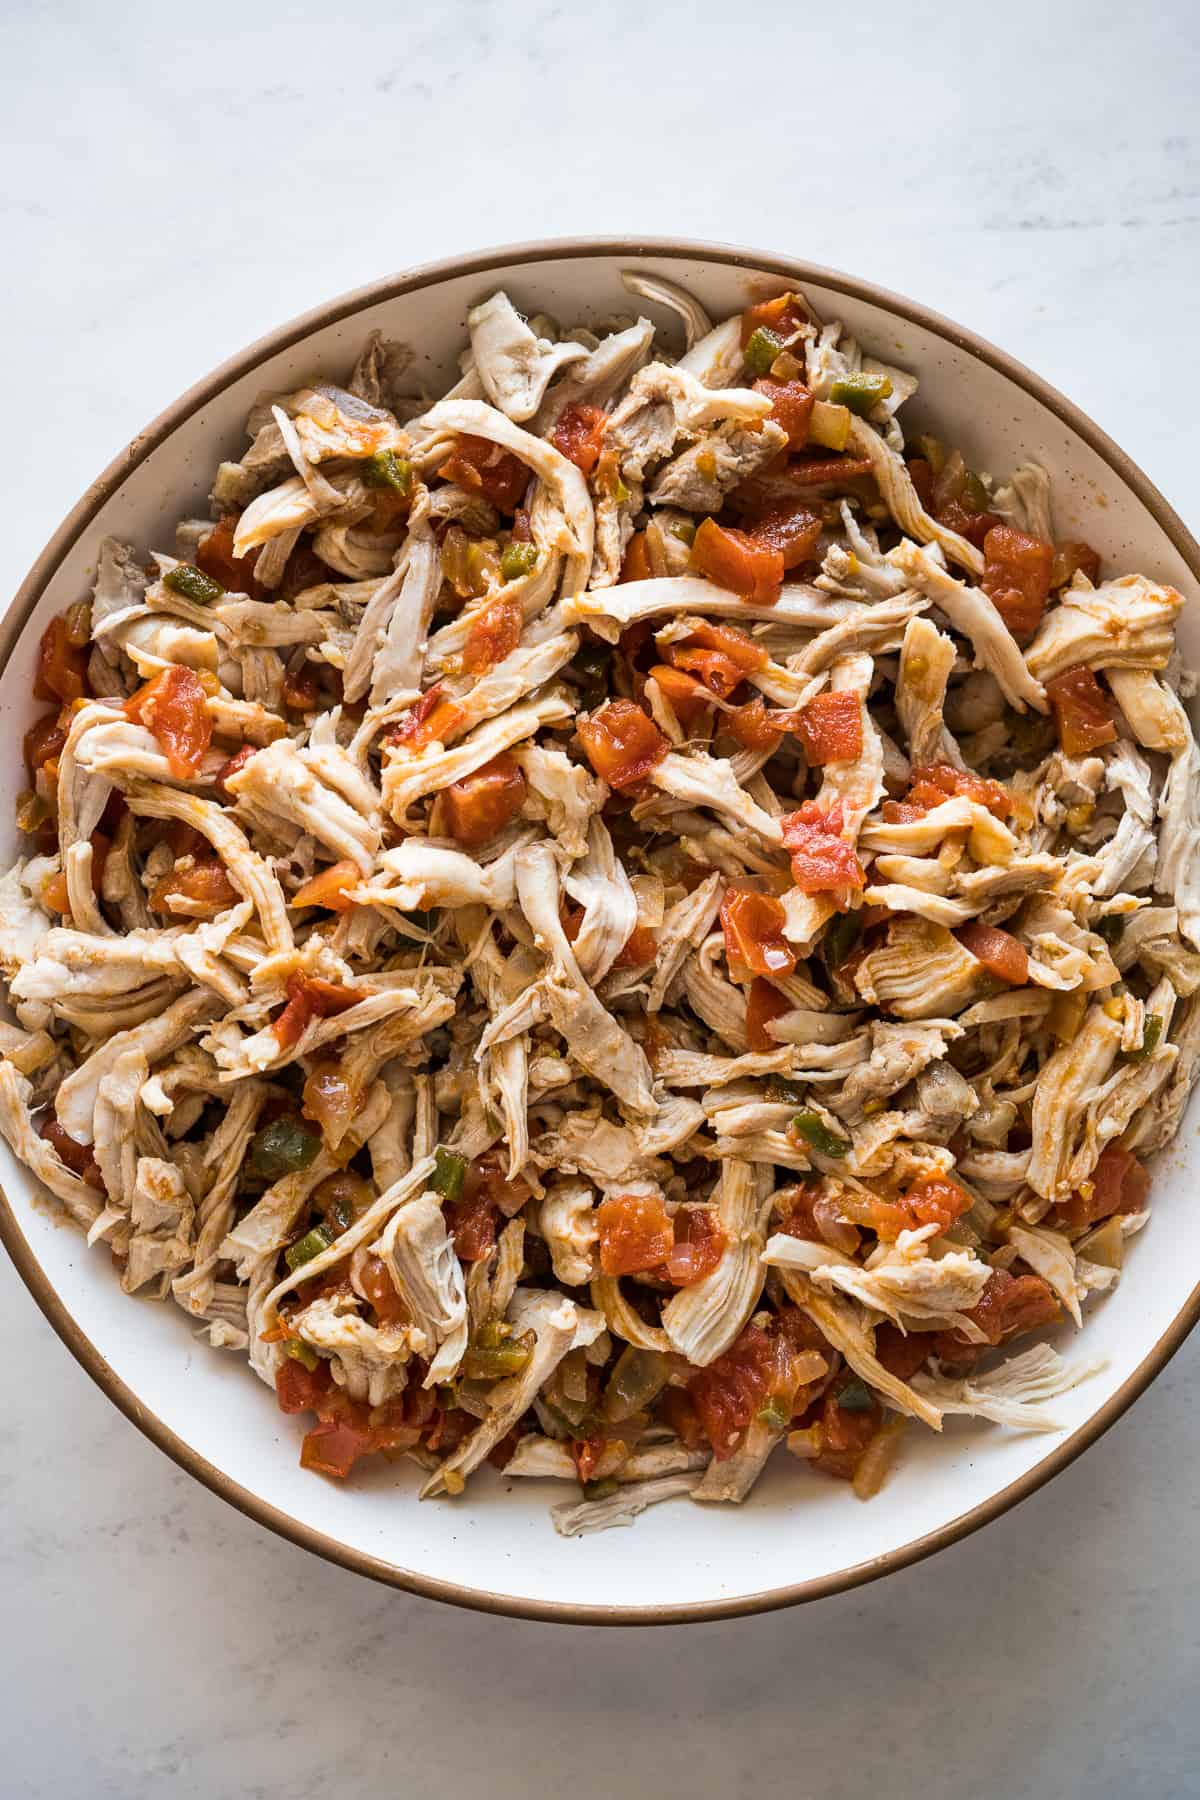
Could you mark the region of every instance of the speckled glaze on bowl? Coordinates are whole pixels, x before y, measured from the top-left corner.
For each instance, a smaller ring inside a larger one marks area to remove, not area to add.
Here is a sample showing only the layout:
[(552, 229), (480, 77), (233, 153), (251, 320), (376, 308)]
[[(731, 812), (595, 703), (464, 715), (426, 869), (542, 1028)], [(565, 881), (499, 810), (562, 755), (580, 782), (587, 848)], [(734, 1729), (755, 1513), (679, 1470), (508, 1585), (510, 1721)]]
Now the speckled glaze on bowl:
[[(1105, 1370), (1056, 1403), (1061, 1431), (1028, 1436), (952, 1419), (941, 1438), (914, 1426), (884, 1495), (870, 1504), (781, 1457), (741, 1509), (673, 1503), (646, 1513), (632, 1529), (567, 1541), (554, 1534), (547, 1511), (563, 1484), (505, 1480), (486, 1468), (458, 1500), (417, 1504), (415, 1469), (382, 1463), (345, 1486), (304, 1473), (297, 1464), (301, 1422), (284, 1416), (241, 1358), (198, 1344), (182, 1311), (123, 1296), (105, 1257), (54, 1218), (25, 1170), (0, 1142), (0, 1237), (47, 1320), (112, 1401), (183, 1468), (258, 1522), (355, 1571), (451, 1603), (535, 1618), (588, 1623), (666, 1623), (734, 1616), (817, 1598), (900, 1568), (962, 1537), (1031, 1493), (1099, 1437), (1161, 1369), (1200, 1315), (1200, 1212), (1188, 1203), (1199, 1168), (1193, 1115), (1155, 1170), (1155, 1220), (1133, 1245), (1118, 1292), (1090, 1309), (1082, 1345), (1108, 1361)], [(502, 285), (521, 308), (584, 321), (634, 309), (619, 272), (633, 266), (686, 284), (718, 319), (785, 285), (800, 285), (821, 316), (841, 319), (873, 353), (918, 372), (922, 392), (904, 416), (935, 427), (976, 466), (1004, 473), (1032, 454), (1051, 471), (1058, 535), (1092, 541), (1112, 571), (1141, 570), (1189, 595), (1180, 633), (1191, 663), (1200, 662), (1200, 548), (1143, 473), (1074, 406), (1018, 363), (933, 312), (860, 281), (794, 260), (713, 245), (656, 239), (561, 241), (502, 248), (389, 278), (291, 322), (229, 361), (167, 409), (91, 486), (43, 551), (0, 626), (0, 718), (13, 745), (30, 721), (34, 648), (46, 620), (89, 588), (97, 541), (108, 532), (144, 547), (170, 547), (175, 518), (201, 510), (218, 456), (240, 453), (242, 422), (256, 395), (347, 372), (367, 332), (377, 327), (413, 346), (412, 384), (438, 393), (454, 379), (467, 308)], [(24, 775), (14, 754), (0, 776), (4, 864), (18, 852), (12, 805)], [(668, 328), (672, 318), (643, 302), (640, 307)]]

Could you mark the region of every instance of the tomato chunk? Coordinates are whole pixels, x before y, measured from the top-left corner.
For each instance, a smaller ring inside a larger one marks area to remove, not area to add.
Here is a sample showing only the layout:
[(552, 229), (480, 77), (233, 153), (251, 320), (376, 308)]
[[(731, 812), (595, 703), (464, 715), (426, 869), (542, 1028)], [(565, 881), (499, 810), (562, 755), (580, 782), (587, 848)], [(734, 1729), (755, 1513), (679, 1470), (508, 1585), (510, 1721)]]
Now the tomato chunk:
[(380, 1325), (401, 1325), (410, 1322), (410, 1314), (396, 1288), (386, 1264), (377, 1255), (369, 1254), (363, 1258), (358, 1274), (358, 1280)]
[(452, 456), (442, 464), (438, 472), (442, 478), (481, 495), (500, 511), (510, 514), (516, 510), (524, 496), (529, 480), (529, 469), (515, 455), (484, 438), (468, 434), (458, 436)]
[(794, 714), (795, 730), (804, 748), (808, 762), (816, 766), (855, 760), (861, 755), (863, 747), (862, 710), (858, 695), (850, 690), (821, 693)]
[(787, 292), (772, 299), (754, 304), (744, 310), (741, 316), (741, 343), (744, 348), (757, 329), (764, 328), (783, 338), (788, 338), (807, 322), (805, 308), (795, 293)]
[(1024, 986), (1028, 980), (1028, 954), (1024, 946), (1011, 934), (974, 920), (957, 929), (953, 935), (984, 967), (989, 973), (1014, 986)]
[(686, 730), (697, 724), (711, 709), (714, 697), (703, 684), (693, 676), (673, 666), (661, 664), (650, 668), (649, 676), (655, 680), (679, 722)]
[(23, 745), (25, 761), (31, 780), (46, 763), (58, 757), (65, 744), (70, 724), (69, 715), (62, 709), (55, 708), (46, 713), (31, 726), (24, 736)]
[(774, 723), (760, 696), (726, 714), (724, 725), (731, 735), (746, 748), (760, 752), (772, 752), (779, 747), (783, 734), (782, 728)]
[(992, 527), (986, 534), (983, 544), (985, 563), (982, 585), (1014, 637), (1022, 644), (1032, 638), (1041, 622), (1050, 590), (1054, 553), (1052, 545), (1001, 523)]
[(436, 683), (420, 695), (396, 726), (386, 733), (385, 742), (390, 745), (402, 746), (414, 756), (434, 742), (446, 742), (450, 734), (459, 728), (464, 717), (463, 710), (449, 700), (443, 698), (441, 684)]
[(727, 956), (731, 962), (763, 977), (789, 975), (795, 970), (796, 956), (783, 935), (785, 915), (782, 903), (774, 896), (739, 887), (731, 887), (726, 894), (720, 914)]
[(736, 1449), (742, 1434), (769, 1401), (775, 1401), (784, 1413), (789, 1413), (798, 1388), (793, 1368), (795, 1351), (786, 1334), (751, 1322), (726, 1352), (689, 1381), (688, 1392), (700, 1425), (718, 1460), (726, 1460)]
[(600, 409), (585, 403), (573, 403), (565, 408), (560, 416), (551, 438), (553, 445), (585, 475), (590, 475), (600, 456), (608, 416)]
[(125, 701), (124, 712), (129, 719), (151, 731), (164, 751), (172, 774), (178, 779), (189, 779), (198, 773), (211, 740), (212, 730), (205, 689), (194, 671), (181, 665), (170, 665)]
[(86, 648), (74, 643), (66, 614), (51, 619), (40, 640), (35, 671), (33, 692), (36, 697), (43, 700), (56, 699), (68, 705), (88, 692)]
[(804, 893), (830, 892), (844, 895), (865, 885), (865, 874), (853, 847), (841, 837), (844, 822), (840, 802), (823, 812), (814, 801), (806, 801), (797, 811), (780, 819), (784, 845), (791, 853), (792, 874), (796, 886)]
[(297, 1042), (312, 1019), (334, 1016), (356, 1004), (362, 996), (346, 988), (317, 977), (294, 975), (286, 984), (287, 1001), (283, 1010), (272, 1022), (272, 1028), (283, 1050), (289, 1048)]
[(615, 789), (624, 790), (642, 782), (667, 753), (670, 744), (646, 713), (632, 701), (619, 699), (610, 702), (589, 718), (580, 721), (577, 730), (588, 759), (597, 775)]
[(875, 1357), (891, 1374), (908, 1383), (926, 1361), (930, 1353), (931, 1343), (929, 1334), (914, 1332), (906, 1334), (893, 1324), (885, 1323), (877, 1328), (875, 1336)]
[(228, 780), (239, 772), (256, 752), (256, 746), (244, 744), (233, 756), (229, 758), (217, 773), (214, 783), (217, 794), (223, 801), (232, 802), (236, 797), (227, 786)]
[(719, 1265), (725, 1246), (725, 1237), (715, 1211), (711, 1209), (683, 1207), (674, 1216), (674, 1242), (664, 1261), (664, 1268), (667, 1278), (674, 1286), (684, 1287), (695, 1284)]
[[(238, 521), (237, 514), (225, 514), (200, 541), (195, 552), (195, 566), (226, 590), (245, 594), (252, 599), (262, 599), (264, 592), (254, 573), (258, 552), (239, 558), (233, 555), (233, 545)], [(322, 563), (320, 580), (327, 578), (328, 572)]]
[(363, 879), (359, 866), (351, 859), (343, 859), (320, 871), (297, 890), (290, 903), (294, 907), (319, 906), (335, 912), (343, 912), (351, 909), (354, 903), (348, 896), (348, 890), (358, 885)]
[(188, 903), (178, 911), (188, 916), (213, 918), (228, 907), (236, 905), (241, 898), (240, 892), (233, 886), (223, 864), (213, 856), (203, 861), (198, 861), (189, 869), (175, 870), (156, 883), (149, 897), (150, 910), (170, 916), (176, 912), (168, 903), (173, 897)]
[(791, 1009), (790, 1001), (765, 979), (757, 978), (752, 981), (747, 999), (746, 1016), (746, 1035), (750, 1050), (758, 1052), (780, 1049), (780, 1042), (765, 1029), (769, 1023)]
[(597, 1210), (596, 1218), (599, 1234), (599, 1253), (601, 1269), (605, 1275), (617, 1276), (652, 1270), (665, 1262), (674, 1245), (674, 1230), (661, 1195), (626, 1195), (606, 1197)]
[(935, 807), (956, 796), (965, 797), (985, 807), (1001, 820), (1012, 812), (1012, 796), (1000, 782), (942, 764), (918, 766), (912, 770), (910, 788), (903, 801), (885, 801), (881, 812), (887, 822), (910, 822), (922, 817)]
[(784, 567), (783, 552), (762, 543), (746, 532), (721, 526), (707, 517), (698, 528), (690, 551), (690, 565), (698, 573), (750, 603), (758, 605), (773, 605), (781, 595)]
[(654, 961), (657, 951), (657, 935), (652, 929), (639, 923), (633, 929), (613, 963), (613, 968), (624, 968), (641, 967)]
[[(1014, 1336), (1052, 1322), (1060, 1315), (1059, 1303), (1048, 1283), (1037, 1275), (1014, 1276), (1007, 1270), (993, 1270), (979, 1302), (964, 1315), (985, 1333), (988, 1345), (994, 1346)], [(970, 1343), (961, 1332), (956, 1330), (936, 1333), (930, 1349), (941, 1359), (950, 1362), (974, 1362), (985, 1347)]]
[(519, 812), (526, 795), (525, 777), (512, 756), (505, 751), (474, 772), (451, 784), (443, 791), (442, 803), (449, 833), (458, 842), (470, 848), (476, 848), (487, 842)]
[(347, 1076), (336, 1058), (315, 1061), (305, 1081), (302, 1110), (305, 1116), (318, 1124), (327, 1145), (334, 1149), (340, 1143), (359, 1109), (361, 1098), (356, 1084)]
[(315, 1370), (309, 1370), (300, 1362), (287, 1357), (276, 1371), (275, 1383), (278, 1403), (283, 1412), (292, 1414), (308, 1410), (315, 1410), (332, 1385), (330, 1365), (323, 1359), (319, 1361)]
[(634, 534), (630, 540), (625, 552), (620, 573), (620, 583), (626, 583), (650, 579), (653, 573), (649, 561), (646, 534), (643, 530)]
[(516, 600), (499, 598), (483, 609), (469, 630), (463, 650), (463, 667), (468, 673), (477, 674), (485, 673), (510, 654), (518, 646), (524, 621), (521, 607)]
[(1046, 682), (1046, 691), (1054, 711), (1061, 747), (1066, 755), (1081, 755), (1115, 740), (1117, 734), (1115, 721), (1104, 690), (1089, 667), (1079, 664)]
[(784, 571), (790, 571), (814, 560), (823, 525), (821, 515), (802, 505), (790, 505), (785, 503), (768, 508), (759, 514), (748, 528), (749, 535), (757, 542), (782, 554)]
[(49, 1110), (37, 1125), (38, 1136), (50, 1144), (62, 1163), (90, 1186), (104, 1194), (105, 1188), (103, 1177), (94, 1157), (92, 1146), (81, 1144), (74, 1139), (53, 1113)]
[(770, 659), (767, 650), (736, 628), (701, 621), (686, 639), (667, 645), (667, 655), (672, 665), (693, 676), (718, 698), (727, 699), (748, 673), (767, 667)]
[(1089, 545), (1080, 541), (1067, 541), (1055, 546), (1051, 576), (1051, 588), (1056, 591), (1069, 584), (1076, 572), (1082, 572), (1093, 585), (1099, 582), (1101, 564), (1099, 554)]
[(1144, 1206), (1150, 1184), (1150, 1174), (1134, 1155), (1117, 1144), (1109, 1144), (1101, 1154), (1089, 1182), (1072, 1194), (1069, 1200), (1060, 1206), (1059, 1215), (1063, 1223), (1072, 1228), (1084, 1228), (1118, 1212), (1137, 1212)]
[(969, 1193), (949, 1176), (931, 1174), (919, 1178), (905, 1193), (900, 1204), (912, 1222), (912, 1229), (934, 1224), (942, 1231), (971, 1208), (973, 1202)]
[(790, 449), (802, 449), (807, 442), (814, 397), (804, 383), (798, 380), (779, 381), (765, 376), (754, 381), (753, 388), (771, 401), (770, 419), (786, 432)]

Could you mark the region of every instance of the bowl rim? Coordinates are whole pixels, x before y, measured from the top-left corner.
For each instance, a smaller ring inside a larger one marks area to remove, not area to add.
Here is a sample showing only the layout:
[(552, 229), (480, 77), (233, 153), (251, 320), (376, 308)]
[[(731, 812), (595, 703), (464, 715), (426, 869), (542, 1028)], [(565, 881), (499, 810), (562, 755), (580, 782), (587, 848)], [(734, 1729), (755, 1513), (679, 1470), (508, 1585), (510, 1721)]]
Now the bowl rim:
[[(1146, 474), (1091, 418), (1044, 379), (992, 343), (929, 308), (870, 281), (800, 259), (719, 242), (649, 235), (546, 239), (502, 245), (425, 264), (348, 291), (289, 320), (226, 359), (159, 414), (95, 478), (37, 557), (0, 622), (0, 674), (60, 564), (130, 473), (192, 416), (240, 377), (315, 332), (383, 302), (458, 278), (536, 263), (611, 258), (706, 262), (824, 288), (899, 316), (984, 362), (1050, 410), (1095, 452), (1146, 507), (1200, 585), (1200, 545)], [(1037, 1492), (1103, 1435), (1161, 1371), (1200, 1319), (1200, 1283), (1126, 1381), (1096, 1412), (1032, 1469), (965, 1513), (889, 1552), (815, 1578), (730, 1598), (642, 1607), (536, 1600), (477, 1588), (406, 1569), (333, 1538), (249, 1490), (196, 1451), (138, 1399), (74, 1318), (43, 1268), (0, 1185), (0, 1240), (34, 1301), (71, 1354), (113, 1404), (183, 1470), (257, 1524), (336, 1565), (402, 1590), (468, 1609), (542, 1622), (596, 1625), (662, 1625), (721, 1620), (762, 1613), (844, 1592), (910, 1566), (961, 1540)]]

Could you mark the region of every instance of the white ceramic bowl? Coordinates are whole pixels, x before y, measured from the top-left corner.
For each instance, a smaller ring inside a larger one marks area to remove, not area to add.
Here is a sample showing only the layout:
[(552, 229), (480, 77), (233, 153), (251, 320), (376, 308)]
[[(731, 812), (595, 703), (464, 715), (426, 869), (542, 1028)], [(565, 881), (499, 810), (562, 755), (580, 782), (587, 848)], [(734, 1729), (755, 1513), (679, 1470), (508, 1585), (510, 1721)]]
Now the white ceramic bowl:
[[(1200, 1212), (1186, 1201), (1199, 1168), (1192, 1120), (1154, 1170), (1155, 1220), (1133, 1245), (1118, 1292), (1088, 1310), (1085, 1348), (1109, 1359), (1105, 1370), (1056, 1403), (1064, 1428), (1053, 1435), (1023, 1435), (953, 1419), (942, 1438), (914, 1427), (884, 1495), (864, 1506), (845, 1487), (780, 1458), (741, 1509), (673, 1503), (646, 1513), (632, 1529), (565, 1541), (553, 1532), (547, 1510), (562, 1484), (508, 1481), (486, 1469), (458, 1500), (417, 1504), (415, 1470), (382, 1463), (342, 1485), (302, 1472), (297, 1462), (301, 1422), (284, 1416), (241, 1358), (198, 1344), (182, 1311), (124, 1297), (106, 1256), (55, 1220), (24, 1169), (0, 1142), (0, 1235), (49, 1322), (113, 1401), (184, 1468), (260, 1522), (348, 1567), (420, 1593), (491, 1610), (583, 1622), (666, 1622), (751, 1612), (825, 1594), (905, 1565), (998, 1515), (1064, 1466), (1119, 1416), (1176, 1349), (1200, 1312)], [(347, 372), (368, 330), (378, 327), (414, 347), (414, 382), (438, 393), (454, 379), (467, 307), (502, 285), (522, 308), (579, 321), (632, 309), (619, 272), (633, 266), (685, 283), (718, 319), (786, 285), (800, 285), (823, 317), (841, 319), (874, 353), (920, 373), (922, 395), (907, 411), (962, 447), (972, 465), (1004, 473), (1032, 454), (1050, 469), (1059, 536), (1090, 540), (1113, 571), (1140, 570), (1194, 595), (1200, 582), (1200, 549), (1153, 486), (1095, 426), (1044, 383), (987, 344), (922, 308), (850, 278), (783, 259), (702, 244), (566, 242), (508, 248), (399, 276), (329, 304), (253, 345), (175, 403), (91, 486), (39, 559), (0, 629), (0, 703), (11, 747), (30, 719), (34, 649), (47, 618), (88, 591), (98, 540), (108, 532), (143, 547), (170, 547), (176, 517), (201, 510), (217, 456), (240, 453), (242, 423), (256, 395)], [(15, 752), (0, 771), (4, 866), (18, 851), (12, 803), (24, 776)], [(1184, 612), (1181, 637), (1192, 664), (1200, 660), (1200, 613)]]

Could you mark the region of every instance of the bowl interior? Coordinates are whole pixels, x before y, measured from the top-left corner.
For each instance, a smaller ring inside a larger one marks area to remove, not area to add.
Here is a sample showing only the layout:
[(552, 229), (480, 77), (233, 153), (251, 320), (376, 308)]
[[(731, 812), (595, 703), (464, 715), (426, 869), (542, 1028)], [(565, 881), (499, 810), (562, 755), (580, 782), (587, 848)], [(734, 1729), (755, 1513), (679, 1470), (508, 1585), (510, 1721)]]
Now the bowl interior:
[[(1200, 1217), (1184, 1203), (1200, 1167), (1192, 1119), (1155, 1169), (1153, 1224), (1133, 1244), (1117, 1294), (1091, 1306), (1083, 1339), (1063, 1351), (1106, 1360), (1102, 1370), (1055, 1405), (1062, 1429), (1035, 1437), (953, 1420), (942, 1438), (911, 1425), (899, 1467), (878, 1500), (861, 1506), (845, 1488), (780, 1457), (743, 1508), (706, 1508), (680, 1501), (646, 1513), (632, 1530), (564, 1541), (552, 1530), (547, 1507), (568, 1492), (559, 1484), (506, 1480), (486, 1469), (458, 1500), (416, 1503), (416, 1470), (382, 1463), (347, 1487), (303, 1473), (296, 1462), (301, 1431), (239, 1357), (209, 1350), (176, 1307), (131, 1301), (120, 1292), (106, 1259), (58, 1221), (2, 1142), (0, 1176), (11, 1210), (5, 1230), (25, 1277), (106, 1388), (185, 1465), (268, 1523), (356, 1566), (449, 1598), (520, 1611), (622, 1610), (626, 1617), (732, 1610), (882, 1571), (959, 1530), (966, 1515), (997, 1510), (1093, 1436), (1182, 1335), (1200, 1258)], [(46, 619), (89, 589), (98, 541), (109, 532), (144, 549), (171, 547), (176, 518), (201, 511), (217, 457), (240, 453), (242, 421), (255, 398), (318, 377), (344, 378), (368, 331), (377, 328), (413, 347), (412, 385), (438, 392), (455, 378), (466, 307), (503, 285), (520, 308), (583, 323), (641, 309), (669, 324), (660, 308), (632, 301), (619, 280), (622, 267), (654, 271), (687, 285), (718, 318), (779, 287), (787, 264), (757, 270), (734, 256), (661, 246), (653, 253), (510, 254), (456, 273), (413, 278), (272, 350), (183, 402), (58, 560), (0, 676), (0, 710), (14, 747), (37, 707), (30, 699), (35, 644)], [(1002, 475), (1032, 454), (1052, 473), (1057, 533), (1095, 543), (1112, 571), (1138, 570), (1195, 593), (1185, 533), (1168, 534), (1166, 505), (1144, 495), (1055, 408), (1053, 395), (1027, 387), (936, 320), (915, 321), (880, 298), (829, 276), (802, 284), (824, 318), (841, 318), (872, 352), (920, 374), (923, 391), (907, 412), (964, 449), (969, 461)], [(4, 866), (19, 852), (12, 805), (24, 778), (15, 750), (0, 770)], [(1200, 661), (1200, 616), (1188, 608), (1180, 632), (1186, 658)]]

